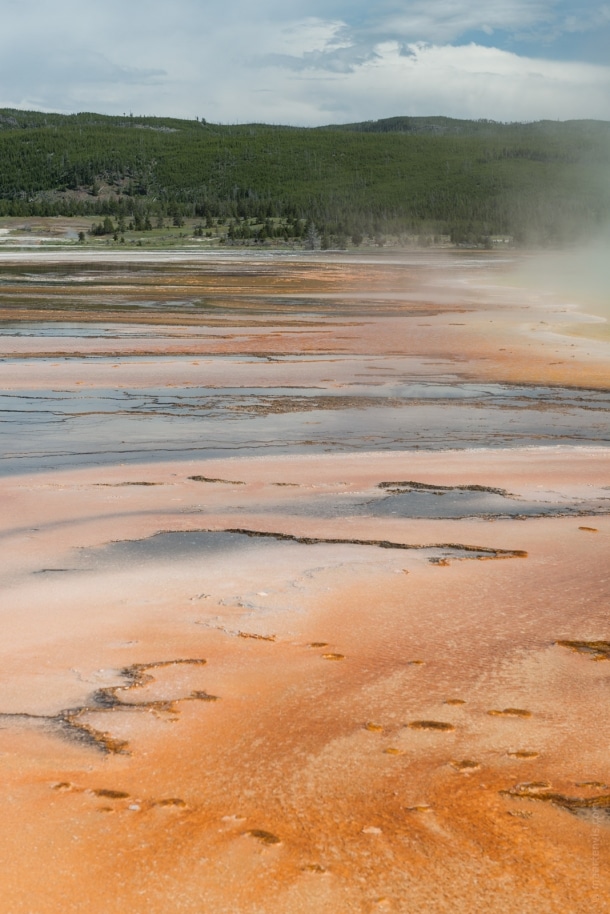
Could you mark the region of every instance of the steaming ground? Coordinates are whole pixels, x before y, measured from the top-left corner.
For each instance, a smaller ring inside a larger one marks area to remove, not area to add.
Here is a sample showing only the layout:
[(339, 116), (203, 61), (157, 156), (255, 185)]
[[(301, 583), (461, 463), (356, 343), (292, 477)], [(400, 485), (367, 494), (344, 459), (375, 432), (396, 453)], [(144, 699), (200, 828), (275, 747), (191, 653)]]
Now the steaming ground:
[(584, 320), (576, 322), (579, 333), (595, 337), (599, 336), (607, 341), (609, 333), (610, 309), (610, 264), (608, 260), (608, 244), (610, 240), (610, 231), (606, 230), (598, 239), (593, 240), (585, 247), (567, 251), (542, 253), (526, 258), (515, 272), (513, 281), (548, 298), (563, 301), (570, 307), (575, 316), (585, 311)]
[(562, 301), (509, 287), (506, 262), (486, 257), (430, 259), (395, 261), (228, 259), (222, 262), (3, 262), (0, 386), (2, 390), (2, 662), (0, 666), (0, 763), (5, 788), (1, 911), (12, 912), (269, 912), (437, 912), (608, 911), (609, 718), (607, 713), (609, 480), (608, 443), (608, 342), (568, 335), (576, 315)]

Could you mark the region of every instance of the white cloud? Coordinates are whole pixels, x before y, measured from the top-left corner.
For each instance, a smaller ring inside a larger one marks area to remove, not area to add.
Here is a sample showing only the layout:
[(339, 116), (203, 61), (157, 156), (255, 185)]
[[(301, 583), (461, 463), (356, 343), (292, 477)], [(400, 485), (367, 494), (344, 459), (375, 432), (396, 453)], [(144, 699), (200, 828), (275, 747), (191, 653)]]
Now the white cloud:
[(533, 36), (537, 29), (565, 35), (581, 35), (593, 22), (610, 24), (610, 5), (590, 2), (575, 6), (575, 0), (490, 0), (485, 4), (471, 0), (389, 0), (383, 3), (340, 0), (229, 0), (217, 5), (195, 0), (113, 0), (18, 0), (0, 0), (4, 26), (0, 34), (0, 106), (27, 107), (64, 111), (89, 110), (111, 113), (130, 112), (193, 117), (228, 123), (257, 120), (277, 123), (312, 124), (369, 119), (401, 114), (432, 114), (505, 120), (584, 117), (607, 118), (610, 107), (610, 67), (537, 59), (533, 38), (529, 57), (474, 43), (460, 47), (460, 36), (479, 30), (486, 45), (515, 29)]
[[(487, 118), (502, 121), (516, 121), (542, 119), (599, 118), (606, 114), (610, 97), (610, 68), (577, 63), (564, 63), (520, 57), (510, 53), (476, 45), (460, 46), (410, 45), (410, 56), (403, 56), (394, 42), (377, 48), (381, 58), (362, 67), (328, 95), (328, 113), (349, 120), (384, 117), (399, 114), (421, 115), (432, 114), (449, 114), (454, 117)], [(307, 95), (316, 90), (302, 83), (300, 92)], [(332, 100), (335, 96), (340, 98), (340, 107), (334, 108)]]
[(488, 0), (484, 3), (473, 3), (468, 0), (435, 0), (431, 2), (424, 0), (414, 0), (408, 4), (400, 3), (395, 13), (379, 18), (374, 31), (382, 32), (388, 37), (427, 41), (432, 43), (451, 42), (466, 33), (478, 30), (521, 30), (539, 23), (553, 21), (552, 3), (547, 0)]

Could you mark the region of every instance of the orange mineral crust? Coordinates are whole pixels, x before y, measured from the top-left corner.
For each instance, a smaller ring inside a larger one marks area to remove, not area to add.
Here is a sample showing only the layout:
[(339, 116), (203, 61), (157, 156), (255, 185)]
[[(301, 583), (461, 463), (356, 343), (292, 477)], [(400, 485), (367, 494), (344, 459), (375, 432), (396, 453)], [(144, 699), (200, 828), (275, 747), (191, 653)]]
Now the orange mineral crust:
[(291, 256), (106, 255), (98, 261), (76, 247), (71, 253), (2, 254), (0, 261), (0, 536), (1, 540), (0, 759), (4, 801), (0, 842), (0, 914), (368, 914), (374, 912), (449, 914), (603, 914), (610, 911), (610, 626), (609, 622), (610, 468), (607, 434), (610, 346), (596, 319), (551, 292), (511, 285), (511, 259), (485, 255)]
[[(0, 263), (10, 272), (0, 291), (0, 321), (105, 325), (97, 335), (65, 334), (59, 339), (32, 335), (0, 338), (0, 384), (15, 389), (33, 374), (21, 360), (41, 359), (38, 376), (42, 385), (63, 381), (88, 386), (105, 378), (110, 384), (143, 383), (151, 376), (178, 385), (196, 383), (209, 369), (204, 357), (222, 354), (265, 357), (315, 354), (338, 356), (337, 381), (352, 381), (359, 368), (340, 364), (346, 355), (416, 360), (424, 377), (453, 370), (467, 379), (609, 387), (607, 320), (586, 314), (554, 288), (551, 277), (546, 291), (528, 278), (535, 273), (534, 259), (477, 254), (406, 254), (387, 257), (267, 258), (250, 255), (225, 262), (190, 254), (129, 256), (110, 251), (92, 262), (80, 253), (65, 251), (62, 256), (41, 251), (27, 270), (18, 253), (0, 252)], [(59, 365), (52, 360), (74, 359), (78, 355), (108, 359), (140, 356), (140, 365), (124, 364), (119, 378), (112, 362), (93, 363), (84, 375), (80, 365)], [(185, 355), (204, 361), (189, 364)], [(171, 356), (182, 361), (171, 365)], [(162, 355), (163, 365), (153, 363)]]
[(248, 459), (58, 472), (4, 480), (3, 546), (12, 571), (4, 581), (0, 757), (7, 800), (2, 837), (2, 911), (111, 911), (342, 911), (393, 910), (470, 911), (483, 903), (491, 910), (604, 911), (608, 894), (609, 723), (605, 712), (608, 653), (606, 567), (610, 529), (607, 516), (416, 518), (346, 516), (323, 519), (291, 515), (295, 494), (310, 505), (347, 491), (372, 496), (380, 483), (405, 479), (444, 486), (503, 484), (523, 500), (544, 487), (545, 499), (608, 491), (604, 449), (529, 450)]

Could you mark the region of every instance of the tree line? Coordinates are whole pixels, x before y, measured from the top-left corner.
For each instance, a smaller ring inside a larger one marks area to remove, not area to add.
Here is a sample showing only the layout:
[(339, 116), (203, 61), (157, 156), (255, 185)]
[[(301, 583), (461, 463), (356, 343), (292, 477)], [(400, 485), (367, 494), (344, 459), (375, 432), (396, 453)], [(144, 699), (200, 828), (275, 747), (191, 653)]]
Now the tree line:
[(555, 242), (593, 234), (609, 220), (610, 186), (606, 178), (610, 159), (610, 122), (583, 121), (510, 124), (442, 118), (393, 118), (359, 124), (309, 128), (280, 127), (258, 124), (230, 126), (166, 118), (110, 117), (93, 114), (61, 115), (0, 109), (0, 216), (89, 216), (150, 226), (163, 219), (232, 220), (234, 241), (247, 236), (253, 219), (272, 237), (279, 219), (289, 236), (313, 222), (322, 235), (347, 236), (428, 232), (449, 235), (456, 241), (507, 233), (522, 241)]

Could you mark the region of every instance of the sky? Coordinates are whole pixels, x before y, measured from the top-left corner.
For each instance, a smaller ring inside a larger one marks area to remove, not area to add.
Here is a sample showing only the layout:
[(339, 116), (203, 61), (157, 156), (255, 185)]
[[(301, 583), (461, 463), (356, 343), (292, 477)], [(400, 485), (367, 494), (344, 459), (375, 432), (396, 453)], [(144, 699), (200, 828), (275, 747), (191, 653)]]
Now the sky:
[(0, 0), (0, 107), (47, 111), (172, 116), (226, 124), (257, 122), (310, 126), (371, 120), (400, 115), (490, 119), (503, 122), (587, 118), (610, 120), (610, 0), (316, 0)]

